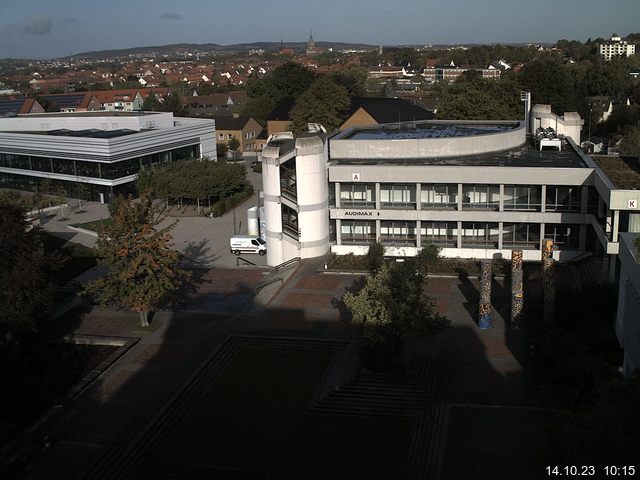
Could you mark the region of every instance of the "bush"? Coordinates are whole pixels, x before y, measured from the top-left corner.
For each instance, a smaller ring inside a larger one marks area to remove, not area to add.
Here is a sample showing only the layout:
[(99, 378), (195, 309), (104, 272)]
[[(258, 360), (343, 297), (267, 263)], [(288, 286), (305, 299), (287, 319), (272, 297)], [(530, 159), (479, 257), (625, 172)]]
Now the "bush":
[(253, 163), (252, 168), (253, 172), (258, 173), (262, 173), (262, 163), (260, 162), (258, 162), (254, 164)]
[(211, 212), (214, 217), (218, 217), (223, 215), (225, 213), (241, 203), (254, 194), (254, 190), (252, 185), (245, 185), (242, 191), (234, 193), (234, 194), (219, 201), (214, 204), (211, 209)]

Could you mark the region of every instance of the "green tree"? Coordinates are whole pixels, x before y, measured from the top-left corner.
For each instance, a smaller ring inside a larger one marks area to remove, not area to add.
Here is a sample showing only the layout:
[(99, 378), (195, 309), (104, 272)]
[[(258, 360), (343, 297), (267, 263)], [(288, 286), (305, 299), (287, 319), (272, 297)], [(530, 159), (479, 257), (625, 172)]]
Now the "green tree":
[(335, 83), (344, 87), (347, 91), (350, 97), (363, 96), (366, 92), (366, 81), (368, 77), (368, 73), (367, 70), (361, 67), (353, 66), (354, 67), (345, 68), (337, 72), (331, 74), (330, 77)]
[(308, 122), (320, 123), (330, 132), (336, 130), (342, 122), (350, 105), (350, 100), (346, 89), (325, 76), (317, 80), (300, 96), (291, 112), (291, 118), (294, 131), (300, 133), (306, 131)]
[(227, 144), (223, 143), (217, 143), (216, 147), (217, 157), (226, 157), (226, 154), (228, 150), (228, 148)]
[(143, 196), (139, 201), (128, 200), (119, 203), (112, 222), (104, 226), (99, 233), (97, 249), (102, 262), (109, 268), (105, 276), (90, 283), (87, 287), (87, 292), (95, 294), (102, 305), (117, 304), (139, 313), (141, 326), (149, 326), (149, 314), (159, 308), (174, 297), (179, 289), (188, 279), (190, 273), (177, 266), (181, 255), (172, 248), (170, 231), (174, 228), (175, 224), (160, 228), (160, 224), (163, 220), (152, 206), (148, 197)]
[(0, 274), (0, 344), (10, 343), (20, 336), (37, 331), (40, 325), (51, 312), (53, 305), (53, 295), (55, 286), (48, 275), (62, 265), (62, 258), (58, 255), (45, 255), (42, 250), (39, 228), (29, 228), (21, 208), (13, 203), (0, 202)]
[(632, 126), (626, 129), (624, 138), (620, 147), (620, 153), (625, 156), (640, 157), (640, 126)]
[(228, 142), (228, 149), (232, 151), (232, 152), (236, 152), (240, 146), (240, 142), (234, 135)]
[(383, 244), (379, 242), (372, 242), (369, 247), (366, 257), (368, 268), (371, 273), (377, 272), (384, 263), (384, 257), (385, 249)]
[(416, 257), (415, 260), (417, 267), (422, 273), (423, 275), (427, 275), (430, 269), (434, 267), (437, 264), (440, 257), (441, 248), (440, 248), (433, 244), (426, 244), (420, 251)]
[(387, 354), (389, 361), (393, 362), (399, 358), (403, 349), (405, 335), (411, 332), (426, 335), (438, 333), (448, 326), (449, 321), (433, 311), (433, 304), (424, 293), (424, 277), (409, 261), (381, 266), (378, 272), (369, 276), (362, 290), (356, 294), (349, 292), (344, 295), (343, 300), (353, 317), (352, 322), (362, 330), (363, 334), (370, 345), (383, 347)]

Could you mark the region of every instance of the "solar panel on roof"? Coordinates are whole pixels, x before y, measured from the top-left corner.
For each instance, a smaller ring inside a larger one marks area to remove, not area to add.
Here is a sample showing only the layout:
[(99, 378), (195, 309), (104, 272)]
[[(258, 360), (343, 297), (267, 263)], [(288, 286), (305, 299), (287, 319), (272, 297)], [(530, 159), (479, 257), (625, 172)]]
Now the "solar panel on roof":
[(0, 114), (14, 113), (18, 113), (22, 107), (26, 99), (19, 99), (17, 100), (4, 100), (0, 101)]

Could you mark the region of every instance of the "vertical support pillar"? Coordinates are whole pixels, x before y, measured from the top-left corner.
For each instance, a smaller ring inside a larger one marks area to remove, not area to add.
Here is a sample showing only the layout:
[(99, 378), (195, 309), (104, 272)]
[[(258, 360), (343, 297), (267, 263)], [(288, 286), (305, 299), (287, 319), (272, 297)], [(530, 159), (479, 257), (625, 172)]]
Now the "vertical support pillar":
[(462, 247), (462, 222), (458, 221), (460, 222), (457, 222), (457, 248), (461, 249)]
[(618, 236), (619, 232), (620, 216), (620, 210), (614, 210), (613, 213), (613, 218), (612, 239), (611, 237), (612, 242), (618, 242), (619, 240)]
[(340, 182), (336, 182), (334, 185), (335, 193), (335, 205), (337, 209), (341, 209), (341, 186)]
[(419, 212), (422, 209), (421, 204), (421, 183), (416, 183), (416, 208)]
[(540, 212), (543, 213), (546, 211), (546, 185), (541, 185), (541, 205)]
[(502, 250), (503, 248), (503, 233), (504, 223), (502, 222), (498, 222), (498, 228), (499, 232), (498, 239), (498, 250)]
[(380, 193), (381, 190), (379, 181), (378, 183), (377, 181), (375, 184), (375, 206), (376, 210), (380, 210), (381, 206)]
[(555, 307), (556, 285), (553, 278), (555, 265), (553, 257), (553, 239), (543, 239), (542, 260), (542, 275), (541, 275), (543, 283), (543, 319), (545, 323), (552, 323), (555, 315)]
[(460, 211), (462, 210), (463, 206), (463, 184), (459, 183), (458, 186), (458, 199), (457, 210)]
[(486, 260), (481, 263), (480, 292), (479, 317), (479, 327), (482, 329), (488, 329), (492, 327), (491, 316), (491, 291), (492, 269), (491, 261)]
[(523, 271), (522, 267), (523, 255), (523, 250), (512, 250), (511, 281), (512, 288), (511, 289), (511, 327), (518, 329), (521, 327), (523, 318), (523, 292)]
[(379, 242), (380, 242), (381, 236), (381, 222), (380, 220), (376, 220), (375, 222), (376, 234), (376, 241)]
[(341, 245), (341, 219), (336, 219), (336, 245)]
[(421, 222), (419, 219), (416, 223), (416, 246), (419, 250), (420, 249), (422, 248), (421, 237)]
[(504, 184), (500, 184), (499, 187), (499, 211), (502, 212), (504, 211), (504, 197), (505, 199), (504, 192)]
[(580, 213), (584, 214), (588, 213), (588, 203), (589, 187), (584, 185), (581, 189), (581, 206)]

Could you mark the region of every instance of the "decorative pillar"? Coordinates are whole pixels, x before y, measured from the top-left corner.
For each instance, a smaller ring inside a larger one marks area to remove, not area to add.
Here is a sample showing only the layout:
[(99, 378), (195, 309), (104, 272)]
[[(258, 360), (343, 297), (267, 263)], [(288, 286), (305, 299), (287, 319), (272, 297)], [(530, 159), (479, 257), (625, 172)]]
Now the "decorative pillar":
[(523, 254), (523, 250), (512, 250), (511, 280), (512, 290), (511, 295), (512, 299), (511, 306), (511, 326), (517, 329), (521, 328), (523, 307), (523, 271), (522, 266)]
[(492, 269), (491, 261), (486, 260), (481, 263), (480, 290), (479, 319), (479, 327), (482, 329), (487, 329), (492, 327), (490, 313), (491, 315), (491, 291)]

